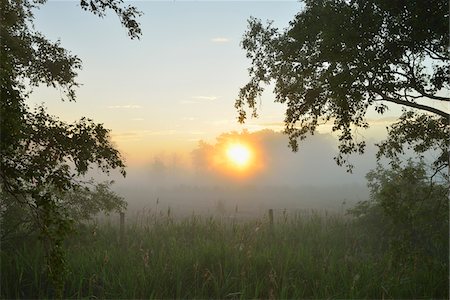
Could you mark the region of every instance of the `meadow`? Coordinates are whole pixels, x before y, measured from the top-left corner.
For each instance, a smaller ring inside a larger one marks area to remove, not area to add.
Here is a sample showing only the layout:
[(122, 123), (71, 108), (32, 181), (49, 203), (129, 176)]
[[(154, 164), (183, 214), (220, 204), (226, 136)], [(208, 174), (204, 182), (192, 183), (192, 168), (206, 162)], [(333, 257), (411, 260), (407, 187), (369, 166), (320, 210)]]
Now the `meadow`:
[[(373, 239), (364, 227), (345, 215), (319, 212), (276, 213), (274, 223), (270, 224), (268, 217), (241, 221), (224, 219), (217, 216), (210, 217), (193, 215), (182, 219), (174, 219), (169, 213), (141, 215), (127, 222), (122, 239), (117, 224), (110, 222), (92, 223), (79, 227), (77, 233), (66, 242), (68, 273), (64, 295), (68, 298), (189, 298), (244, 299), (254, 298), (275, 299), (330, 298), (352, 299), (364, 298), (448, 298), (448, 263), (431, 258), (427, 259), (412, 255), (400, 257), (388, 249), (381, 239)], [(31, 238), (24, 242), (16, 243), (14, 248), (1, 248), (1, 298), (50, 298), (55, 294), (46, 278), (43, 250), (38, 241)]]

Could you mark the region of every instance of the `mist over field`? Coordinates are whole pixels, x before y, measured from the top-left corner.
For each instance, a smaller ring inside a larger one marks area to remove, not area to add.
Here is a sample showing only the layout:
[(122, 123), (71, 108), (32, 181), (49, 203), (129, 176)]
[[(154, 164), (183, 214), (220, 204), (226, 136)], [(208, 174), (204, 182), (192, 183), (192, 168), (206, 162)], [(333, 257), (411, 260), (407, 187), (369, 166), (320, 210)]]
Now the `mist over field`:
[[(219, 214), (240, 217), (256, 217), (266, 213), (269, 208), (281, 211), (285, 209), (292, 212), (296, 210), (325, 210), (336, 212), (343, 212), (357, 202), (369, 199), (365, 174), (376, 166), (373, 143), (369, 144), (366, 153), (360, 156), (356, 155), (350, 159), (354, 165), (353, 173), (348, 173), (344, 167), (337, 166), (333, 159), (337, 152), (336, 141), (330, 134), (316, 134), (301, 142), (298, 152), (293, 152), (288, 146), (288, 139), (283, 133), (268, 130), (254, 132), (228, 133), (219, 136), (213, 143), (199, 142), (198, 147), (185, 157), (175, 154), (166, 153), (149, 158), (149, 162), (140, 166), (128, 166), (126, 179), (115, 177), (116, 182), (112, 188), (128, 202), (128, 213), (132, 215), (137, 211), (144, 209), (165, 211), (170, 207), (174, 215), (188, 215), (193, 213), (214, 215)], [(207, 159), (222, 146), (223, 140), (238, 139), (249, 141), (256, 149), (260, 149), (257, 155), (261, 165), (255, 172), (240, 177), (232, 176), (218, 168), (212, 168)]]
[(449, 259), (450, 72), (448, 0), (419, 1), (365, 0), (236, 1), (135, 1), (107, 0), (51, 1), (41, 0), (0, 0), (0, 299), (449, 299)]

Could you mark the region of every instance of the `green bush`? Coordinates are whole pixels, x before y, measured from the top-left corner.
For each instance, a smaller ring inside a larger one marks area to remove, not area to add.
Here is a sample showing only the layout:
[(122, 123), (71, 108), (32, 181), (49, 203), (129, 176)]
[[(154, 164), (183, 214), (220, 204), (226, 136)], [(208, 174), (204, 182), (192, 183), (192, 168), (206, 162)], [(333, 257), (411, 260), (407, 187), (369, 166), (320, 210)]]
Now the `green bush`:
[(384, 169), (381, 165), (367, 174), (368, 184), (371, 195), (370, 200), (361, 202), (354, 208), (349, 211), (380, 246), (387, 247), (400, 257), (409, 258), (417, 256), (443, 262), (448, 260), (449, 207), (448, 200), (448, 183), (445, 176), (428, 175), (424, 162), (416, 162), (408, 161), (405, 166), (393, 166), (389, 169)]

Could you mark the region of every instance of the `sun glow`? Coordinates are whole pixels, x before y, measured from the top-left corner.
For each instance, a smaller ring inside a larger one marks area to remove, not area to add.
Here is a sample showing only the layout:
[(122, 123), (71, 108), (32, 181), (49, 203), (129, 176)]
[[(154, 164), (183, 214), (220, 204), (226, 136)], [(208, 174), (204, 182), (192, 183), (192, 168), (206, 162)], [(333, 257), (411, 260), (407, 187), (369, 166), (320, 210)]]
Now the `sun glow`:
[(245, 167), (249, 164), (251, 157), (251, 152), (249, 148), (241, 144), (233, 144), (228, 147), (227, 152), (227, 157), (231, 163), (232, 162), (235, 166), (242, 167), (240, 168)]
[(264, 162), (264, 150), (261, 146), (260, 142), (252, 136), (246, 132), (240, 134), (237, 133), (225, 134), (219, 137), (217, 143), (213, 146), (204, 143), (204, 152), (197, 152), (207, 158), (205, 166), (219, 176), (224, 175), (223, 179), (230, 180), (236, 180), (242, 182), (252, 179), (256, 175), (264, 171), (265, 167)]

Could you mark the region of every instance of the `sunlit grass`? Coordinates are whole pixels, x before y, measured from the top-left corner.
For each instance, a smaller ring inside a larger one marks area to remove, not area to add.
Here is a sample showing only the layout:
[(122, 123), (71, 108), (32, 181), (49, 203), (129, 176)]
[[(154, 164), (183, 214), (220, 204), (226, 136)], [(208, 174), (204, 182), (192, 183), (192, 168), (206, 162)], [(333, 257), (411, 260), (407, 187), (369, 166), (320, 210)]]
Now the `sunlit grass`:
[[(221, 298), (292, 298), (445, 298), (448, 294), (447, 276), (449, 267), (444, 261), (441, 265), (419, 261), (409, 264), (397, 264), (389, 253), (381, 251), (378, 241), (372, 241), (364, 236), (364, 232), (342, 216), (326, 216), (312, 213), (307, 215), (280, 216), (272, 227), (266, 219), (243, 222), (224, 222), (219, 219), (194, 216), (177, 222), (166, 216), (143, 218), (126, 227), (126, 241), (120, 241), (118, 228), (106, 223), (95, 228), (91, 226), (85, 227), (67, 243), (69, 271), (65, 294), (67, 298)], [(35, 245), (28, 245), (14, 250), (14, 257), (2, 252), (1, 298), (23, 298), (52, 297), (52, 292), (46, 280), (41, 249)]]

